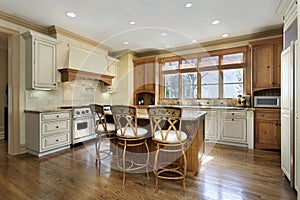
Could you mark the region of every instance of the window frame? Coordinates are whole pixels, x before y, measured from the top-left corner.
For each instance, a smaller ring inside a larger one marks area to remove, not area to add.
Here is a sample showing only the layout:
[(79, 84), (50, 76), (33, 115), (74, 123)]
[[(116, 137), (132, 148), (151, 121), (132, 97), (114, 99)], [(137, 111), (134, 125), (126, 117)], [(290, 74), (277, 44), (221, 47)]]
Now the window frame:
[[(238, 47), (226, 49), (191, 54), (179, 56), (175, 56), (162, 58), (159, 59), (160, 68), (160, 99), (187, 99), (185, 100), (192, 99), (196, 99), (196, 98), (182, 98), (182, 74), (187, 73), (197, 72), (197, 89), (198, 87), (197, 94), (197, 99), (207, 99), (209, 98), (201, 98), (201, 72), (208, 71), (212, 71), (219, 70), (219, 94), (218, 98), (212, 98), (215, 99), (229, 99), (227, 98), (223, 98), (223, 71), (229, 69), (243, 69), (243, 92), (245, 95), (247, 82), (246, 81), (248, 50), (247, 46), (241, 46), (243, 47)], [(173, 74), (176, 73), (179, 75), (179, 79), (178, 98), (169, 98), (165, 97), (164, 76), (164, 74)], [(235, 54), (236, 53), (243, 53), (243, 63), (223, 64), (223, 55)], [(208, 57), (212, 57), (217, 56), (219, 57), (218, 61), (218, 65), (209, 66), (201, 67), (200, 62), (201, 58)], [(197, 59), (197, 68), (185, 68), (181, 69), (182, 60), (187, 60), (190, 59)], [(179, 61), (179, 68), (172, 70), (162, 70), (166, 62), (172, 62), (175, 61)]]

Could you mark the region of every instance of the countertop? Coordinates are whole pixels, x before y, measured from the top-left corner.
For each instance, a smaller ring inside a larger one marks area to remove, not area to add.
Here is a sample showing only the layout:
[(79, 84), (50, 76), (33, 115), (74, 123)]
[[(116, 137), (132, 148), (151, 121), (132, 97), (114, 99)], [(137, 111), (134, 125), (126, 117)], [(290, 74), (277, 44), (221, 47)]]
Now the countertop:
[(23, 112), (30, 113), (40, 113), (55, 112), (61, 112), (66, 111), (70, 111), (73, 109), (65, 109), (59, 108), (56, 108), (52, 109), (46, 109), (42, 110), (44, 109), (32, 110), (26, 110)]

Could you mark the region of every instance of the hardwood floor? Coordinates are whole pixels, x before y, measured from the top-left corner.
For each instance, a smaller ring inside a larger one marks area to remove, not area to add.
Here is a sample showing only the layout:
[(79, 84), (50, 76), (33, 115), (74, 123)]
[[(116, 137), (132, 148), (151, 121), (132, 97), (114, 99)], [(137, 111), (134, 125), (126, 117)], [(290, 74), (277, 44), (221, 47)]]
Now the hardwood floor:
[(201, 167), (200, 172), (196, 177), (188, 177), (186, 181), (187, 192), (183, 193), (181, 181), (176, 181), (160, 180), (157, 193), (154, 188), (155, 181), (152, 172), (149, 181), (145, 174), (127, 174), (126, 179), (126, 186), (122, 187), (122, 173), (103, 166), (103, 173), (99, 174), (95, 166), (95, 161), (92, 154), (94, 146), (84, 145), (76, 146), (59, 154), (55, 154), (41, 158), (37, 158), (27, 154), (16, 156), (11, 156), (7, 155), (7, 143), (1, 139), (0, 144), (0, 199), (118, 199), (165, 199), (227, 199), (231, 200), (246, 199), (254, 200), (259, 199), (267, 199), (274, 200), (278, 199), (291, 200), (296, 199), (296, 193), (289, 187), (288, 182), (282, 174), (280, 167), (280, 153), (276, 152), (257, 150), (254, 151), (243, 148), (209, 144), (206, 148), (208, 154)]

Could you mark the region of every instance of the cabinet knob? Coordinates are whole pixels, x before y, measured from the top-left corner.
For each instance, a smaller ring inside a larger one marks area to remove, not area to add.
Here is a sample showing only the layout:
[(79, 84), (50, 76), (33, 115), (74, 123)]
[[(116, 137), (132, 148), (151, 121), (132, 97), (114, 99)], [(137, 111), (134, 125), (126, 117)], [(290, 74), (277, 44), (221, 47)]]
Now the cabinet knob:
[(55, 116), (58, 118), (59, 118), (59, 115)]
[(233, 117), (232, 120), (233, 121), (234, 121)]
[(58, 138), (57, 140), (56, 138), (56, 142), (59, 142)]
[(60, 126), (56, 126), (57, 130), (59, 127)]
[(267, 66), (268, 70), (270, 67), (271, 66)]

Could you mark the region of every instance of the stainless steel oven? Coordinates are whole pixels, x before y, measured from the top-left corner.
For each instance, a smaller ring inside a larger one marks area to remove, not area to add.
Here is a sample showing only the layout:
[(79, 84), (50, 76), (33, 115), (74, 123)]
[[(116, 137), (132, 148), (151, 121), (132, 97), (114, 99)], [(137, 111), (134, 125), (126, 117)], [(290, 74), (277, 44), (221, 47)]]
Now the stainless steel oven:
[(93, 120), (92, 113), (89, 106), (79, 106), (77, 107), (71, 107), (72, 109), (72, 132), (71, 143), (74, 144), (92, 139), (96, 137), (96, 135), (93, 129)]

